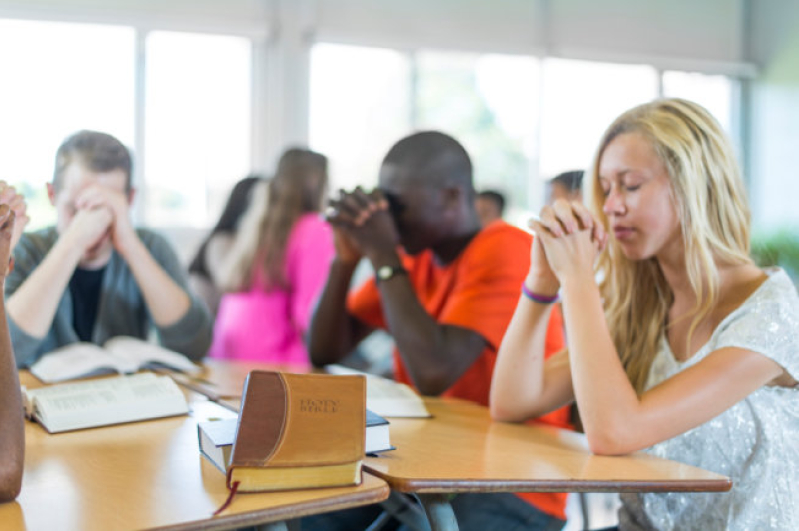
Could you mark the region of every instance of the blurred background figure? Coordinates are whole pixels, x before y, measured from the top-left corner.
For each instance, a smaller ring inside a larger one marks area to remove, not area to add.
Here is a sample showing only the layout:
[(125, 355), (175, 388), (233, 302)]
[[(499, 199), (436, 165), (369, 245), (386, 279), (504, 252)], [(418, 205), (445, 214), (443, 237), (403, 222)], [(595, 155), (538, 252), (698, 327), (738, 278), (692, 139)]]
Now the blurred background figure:
[(213, 317), (216, 315), (222, 292), (218, 284), (218, 278), (220, 265), (230, 249), (241, 218), (249, 204), (252, 188), (258, 183), (265, 180), (259, 175), (250, 175), (237, 183), (232, 190), (221, 215), (215, 226), (203, 241), (188, 268), (190, 286), (194, 291), (206, 304)]
[(494, 190), (486, 190), (478, 193), (476, 200), (476, 208), (479, 219), (480, 217), (481, 226), (485, 227), (492, 222), (503, 217), (506, 201), (504, 196), (501, 192)]
[(581, 170), (574, 170), (561, 173), (549, 180), (546, 186), (546, 204), (550, 205), (559, 199), (564, 199), (568, 201), (578, 201), (582, 202), (582, 181), (584, 172)]
[(274, 177), (269, 182), (258, 182), (252, 191), (252, 199), (236, 233), (231, 247), (220, 266), (219, 282), (224, 291), (219, 304), (210, 356), (216, 358), (243, 359), (304, 366), (310, 365), (303, 337), (308, 326), (314, 301), (325, 283), (330, 264), (334, 254), (332, 230), (319, 214), (327, 191), (327, 157), (307, 149), (291, 148), (282, 155)]

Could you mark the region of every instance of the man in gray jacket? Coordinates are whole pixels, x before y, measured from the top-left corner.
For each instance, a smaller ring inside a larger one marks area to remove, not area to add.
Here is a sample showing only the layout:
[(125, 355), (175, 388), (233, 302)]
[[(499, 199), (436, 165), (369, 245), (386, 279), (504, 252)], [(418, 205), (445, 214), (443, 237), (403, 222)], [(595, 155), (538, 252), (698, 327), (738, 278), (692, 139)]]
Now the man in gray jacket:
[(164, 238), (149, 230), (134, 228), (130, 219), (130, 207), (135, 191), (131, 185), (132, 162), (129, 150), (113, 136), (93, 131), (80, 131), (67, 138), (57, 151), (53, 182), (48, 185), (48, 195), (57, 212), (57, 225), (36, 232), (23, 234), (14, 249), (15, 266), (5, 285), (8, 318), (17, 366), (27, 367), (51, 350), (80, 340), (101, 344), (113, 336), (126, 335), (146, 339), (153, 326), (163, 346), (197, 360), (204, 356), (210, 343), (212, 324), (206, 308), (187, 288), (186, 276), (176, 255)]

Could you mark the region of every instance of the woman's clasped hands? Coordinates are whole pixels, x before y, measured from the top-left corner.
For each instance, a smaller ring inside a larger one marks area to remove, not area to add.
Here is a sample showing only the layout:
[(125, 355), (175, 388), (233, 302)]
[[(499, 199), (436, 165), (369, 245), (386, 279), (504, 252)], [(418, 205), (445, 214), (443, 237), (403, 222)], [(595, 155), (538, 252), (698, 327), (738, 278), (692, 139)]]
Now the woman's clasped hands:
[(608, 234), (603, 226), (582, 203), (575, 201), (558, 200), (551, 206), (545, 206), (537, 218), (531, 218), (529, 225), (536, 235), (532, 249), (532, 262), (531, 269), (538, 278), (555, 277), (559, 284), (563, 284), (567, 279), (586, 276), (593, 279), (593, 268), (597, 254), (605, 248), (608, 240)]

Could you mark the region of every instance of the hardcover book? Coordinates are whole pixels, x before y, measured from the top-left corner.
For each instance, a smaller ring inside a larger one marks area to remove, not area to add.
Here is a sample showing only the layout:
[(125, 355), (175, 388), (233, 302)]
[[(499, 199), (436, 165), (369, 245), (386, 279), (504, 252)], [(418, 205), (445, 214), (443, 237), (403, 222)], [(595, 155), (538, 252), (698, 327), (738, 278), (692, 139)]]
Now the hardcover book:
[[(236, 436), (237, 418), (230, 418), (198, 423), (198, 436), (201, 453), (217, 468), (225, 473), (229, 464), (231, 452)], [(389, 424), (388, 420), (366, 409), (366, 418), (365, 454), (374, 454), (393, 449), (390, 443)]]
[(364, 452), (365, 400), (366, 386), (363, 376), (340, 376), (252, 371), (245, 381), (237, 430), (227, 474), (227, 486), (233, 491), (250, 492), (351, 485), (360, 483)]

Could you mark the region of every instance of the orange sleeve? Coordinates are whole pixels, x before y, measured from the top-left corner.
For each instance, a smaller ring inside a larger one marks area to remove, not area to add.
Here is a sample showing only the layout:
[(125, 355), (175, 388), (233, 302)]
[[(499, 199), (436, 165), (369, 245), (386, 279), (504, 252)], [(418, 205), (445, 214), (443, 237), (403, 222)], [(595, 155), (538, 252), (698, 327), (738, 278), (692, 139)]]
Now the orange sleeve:
[(521, 285), (529, 268), (529, 256), (532, 236), (516, 228), (507, 226), (501, 230), (496, 230), (491, 236), (475, 241), (459, 268), (453, 288), (441, 315), (440, 322), (473, 330), (480, 334), (494, 351), (498, 349), (505, 331), (515, 310), (521, 291)]

